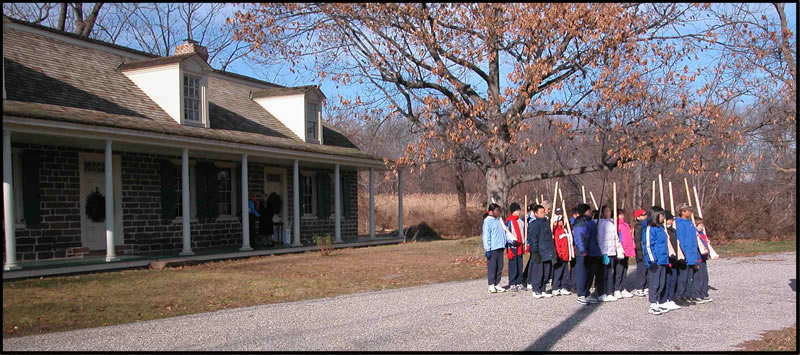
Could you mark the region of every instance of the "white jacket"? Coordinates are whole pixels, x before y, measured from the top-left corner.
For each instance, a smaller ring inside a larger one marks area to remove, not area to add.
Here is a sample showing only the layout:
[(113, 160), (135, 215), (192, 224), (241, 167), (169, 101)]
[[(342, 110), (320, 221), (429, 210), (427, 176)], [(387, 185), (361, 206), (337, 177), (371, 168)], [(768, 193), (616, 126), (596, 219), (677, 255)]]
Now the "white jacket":
[(598, 230), (597, 235), (598, 245), (602, 253), (609, 256), (616, 256), (616, 248), (617, 234), (616, 229), (614, 225), (613, 219), (600, 219), (598, 223)]

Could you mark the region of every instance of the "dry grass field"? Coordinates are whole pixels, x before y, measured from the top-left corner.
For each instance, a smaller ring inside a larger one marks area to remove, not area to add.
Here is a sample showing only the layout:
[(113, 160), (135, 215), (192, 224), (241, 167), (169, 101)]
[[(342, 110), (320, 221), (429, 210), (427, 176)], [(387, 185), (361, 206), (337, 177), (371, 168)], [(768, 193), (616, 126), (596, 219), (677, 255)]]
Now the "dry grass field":
[[(467, 216), (459, 216), (458, 198), (456, 194), (410, 194), (403, 197), (404, 216), (404, 226), (407, 228), (424, 222), (445, 238), (450, 239), (462, 237), (479, 235), (484, 211), (483, 200), (477, 195), (467, 195)], [(375, 209), (376, 231), (379, 233), (396, 230), (398, 218), (398, 196), (393, 194), (375, 194)], [(359, 234), (368, 234), (369, 221), (368, 214), (368, 193), (359, 193)]]

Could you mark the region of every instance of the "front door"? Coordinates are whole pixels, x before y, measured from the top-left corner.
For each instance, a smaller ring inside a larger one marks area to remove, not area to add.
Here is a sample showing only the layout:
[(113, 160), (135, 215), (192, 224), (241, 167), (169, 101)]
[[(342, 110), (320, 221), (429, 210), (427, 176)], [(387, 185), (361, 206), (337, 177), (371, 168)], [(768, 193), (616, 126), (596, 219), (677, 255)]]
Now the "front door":
[(281, 198), (281, 213), (279, 214), (279, 218), (283, 223), (284, 228), (279, 228), (275, 231), (280, 234), (277, 236), (273, 236), (274, 239), (288, 245), (290, 242), (283, 231), (287, 230), (288, 220), (288, 216), (286, 212), (289, 201), (287, 197), (287, 170), (284, 168), (265, 167), (264, 172), (264, 191), (266, 196), (272, 193), (276, 193)]
[[(82, 244), (92, 250), (106, 250), (106, 239), (105, 216), (99, 210), (105, 210), (104, 203), (100, 206), (105, 197), (105, 169), (104, 156), (101, 154), (81, 153), (79, 157), (80, 180), (81, 186), (81, 222)], [(115, 245), (123, 245), (122, 229), (121, 188), (121, 170), (118, 156), (113, 156), (114, 201)], [(103, 199), (97, 199), (100, 195)]]

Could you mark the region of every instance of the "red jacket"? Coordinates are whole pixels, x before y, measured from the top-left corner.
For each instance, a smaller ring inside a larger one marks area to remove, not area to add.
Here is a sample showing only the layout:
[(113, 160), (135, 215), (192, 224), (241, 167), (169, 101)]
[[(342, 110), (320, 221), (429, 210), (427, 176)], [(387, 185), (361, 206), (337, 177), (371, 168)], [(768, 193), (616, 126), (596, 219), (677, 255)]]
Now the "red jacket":
[(553, 233), (555, 242), (556, 252), (557, 255), (560, 260), (567, 261), (569, 260), (569, 244), (567, 234), (563, 226), (554, 225)]

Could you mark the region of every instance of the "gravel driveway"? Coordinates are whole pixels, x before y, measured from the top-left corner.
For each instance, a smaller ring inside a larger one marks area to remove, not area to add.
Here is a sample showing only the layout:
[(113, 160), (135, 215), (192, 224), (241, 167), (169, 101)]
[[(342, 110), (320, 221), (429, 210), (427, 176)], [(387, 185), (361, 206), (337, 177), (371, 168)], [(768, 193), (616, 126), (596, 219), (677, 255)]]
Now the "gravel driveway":
[(792, 252), (751, 257), (716, 260), (709, 264), (711, 295), (715, 302), (688, 307), (658, 316), (648, 315), (646, 298), (638, 297), (590, 306), (576, 304), (574, 295), (534, 300), (528, 292), (497, 294), (487, 294), (485, 280), (464, 281), (357, 294), (299, 302), (249, 307), (99, 328), (3, 339), (3, 351), (25, 350), (50, 351), (260, 350), (267, 351), (294, 350), (467, 350), (644, 351), (686, 351), (737, 350), (734, 346), (746, 340), (757, 339), (763, 331), (787, 327), (796, 322), (796, 254)]

